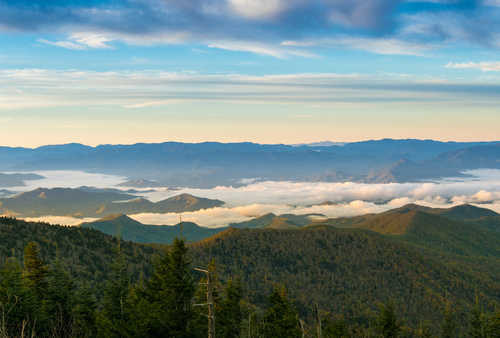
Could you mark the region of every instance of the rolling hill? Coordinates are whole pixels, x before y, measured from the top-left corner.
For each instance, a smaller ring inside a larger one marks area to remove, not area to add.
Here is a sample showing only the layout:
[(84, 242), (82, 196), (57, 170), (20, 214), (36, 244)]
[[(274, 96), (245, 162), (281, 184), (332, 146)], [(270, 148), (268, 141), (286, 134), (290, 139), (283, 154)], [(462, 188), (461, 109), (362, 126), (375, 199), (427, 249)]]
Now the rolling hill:
[(224, 202), (217, 200), (196, 197), (188, 194), (181, 194), (156, 203), (130, 194), (111, 192), (91, 192), (79, 189), (59, 188), (48, 189), (40, 188), (9, 198), (0, 198), (0, 214), (21, 217), (36, 217), (48, 215), (57, 216), (90, 217), (102, 217), (115, 214), (162, 213), (194, 211), (221, 206)]
[[(172, 226), (166, 225), (151, 225), (143, 224), (130, 218), (123, 214), (110, 215), (93, 222), (83, 222), (77, 226), (84, 228), (91, 228), (112, 236), (119, 231), (123, 239), (129, 241), (143, 243), (149, 243), (170, 244), (175, 236), (181, 237), (181, 224), (177, 224)], [(182, 222), (182, 235), (188, 238), (190, 242), (200, 240), (209, 237), (226, 229), (227, 228), (203, 228), (192, 222)]]
[(324, 217), (324, 215), (318, 214), (295, 215), (291, 214), (283, 214), (278, 216), (272, 213), (267, 214), (263, 215), (244, 222), (230, 224), (231, 227), (243, 229), (244, 228), (298, 228), (310, 224), (313, 217)]
[(39, 180), (44, 178), (43, 176), (35, 174), (24, 174), (20, 173), (10, 174), (0, 173), (0, 188), (16, 187), (25, 186), (25, 181)]
[[(460, 319), (473, 306), (476, 289), (487, 311), (500, 307), (500, 271), (493, 266), (500, 266), (500, 256), (497, 247), (499, 233), (477, 225), (451, 219), (419, 210), (417, 206), (410, 205), (379, 215), (368, 215), (358, 218), (357, 228), (339, 229), (320, 222), (297, 229), (227, 229), (201, 241), (188, 245), (193, 267), (203, 268), (215, 257), (219, 279), (224, 282), (230, 276), (241, 275), (244, 288), (244, 299), (258, 308), (267, 305), (267, 298), (275, 283), (287, 283), (301, 315), (306, 315), (313, 299), (317, 298), (321, 309), (366, 323), (378, 313), (380, 303), (394, 297), (398, 305), (398, 312), (408, 318), (409, 324), (416, 325), (425, 319), (435, 323), (441, 318), (440, 314), (446, 294), (452, 301)], [(0, 218), (0, 262), (12, 254), (11, 249), (15, 249), (16, 255), (21, 255), (23, 246), (35, 239), (40, 245), (42, 258), (54, 257), (57, 246), (72, 275), (82, 280), (95, 280), (96, 285), (102, 286), (108, 273), (112, 255), (111, 245), (115, 240), (99, 231), (87, 228), (89, 224), (78, 227), (64, 227), (42, 223), (26, 222), (8, 218)], [(127, 256), (132, 265), (133, 277), (136, 281), (142, 270), (146, 276), (150, 268), (149, 258), (167, 247), (162, 245), (142, 245), (125, 241)], [(123, 215), (114, 215), (96, 222), (92, 225), (113, 232), (119, 223), (121, 231), (133, 231), (143, 225)], [(198, 227), (186, 224), (184, 235), (192, 236), (187, 232)], [(268, 215), (270, 222), (281, 218)], [(153, 226), (155, 231), (163, 227)]]

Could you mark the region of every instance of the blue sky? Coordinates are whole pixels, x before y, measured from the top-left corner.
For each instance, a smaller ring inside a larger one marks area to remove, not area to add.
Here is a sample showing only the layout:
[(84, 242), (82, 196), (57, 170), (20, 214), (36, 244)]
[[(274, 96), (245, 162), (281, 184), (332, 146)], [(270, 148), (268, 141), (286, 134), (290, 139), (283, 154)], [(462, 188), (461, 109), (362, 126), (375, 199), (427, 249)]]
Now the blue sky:
[(77, 142), (88, 144), (178, 141), (191, 142), (214, 141), (229, 142), (250, 141), (262, 143), (297, 143), (323, 141), (351, 141), (385, 138), (429, 138), (441, 140), (498, 140), (500, 127), (500, 56), (500, 0), (465, 1), (455, 0), (412, 1), (386, 0), (136, 0), (124, 1), (0, 0), (0, 126), (0, 145), (33, 147), (43, 144)]

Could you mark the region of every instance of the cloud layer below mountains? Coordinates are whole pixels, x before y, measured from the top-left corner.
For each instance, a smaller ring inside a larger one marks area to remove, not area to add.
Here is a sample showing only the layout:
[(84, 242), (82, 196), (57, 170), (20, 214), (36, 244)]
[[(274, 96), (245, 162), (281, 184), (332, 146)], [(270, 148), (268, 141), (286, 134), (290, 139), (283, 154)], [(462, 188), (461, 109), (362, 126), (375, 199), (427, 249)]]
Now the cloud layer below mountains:
[[(183, 220), (210, 227), (226, 226), (234, 222), (241, 222), (271, 212), (277, 215), (289, 213), (296, 214), (322, 214), (328, 217), (345, 217), (371, 213), (378, 213), (410, 203), (415, 203), (426, 206), (446, 208), (466, 203), (474, 204), (500, 212), (500, 170), (476, 170), (468, 172), (471, 176), (464, 178), (449, 178), (433, 183), (378, 184), (330, 183), (258, 182), (240, 188), (226, 187), (219, 187), (212, 189), (187, 189), (166, 192), (162, 189), (141, 194), (154, 202), (168, 198), (181, 193), (188, 193), (195, 196), (222, 200), (227, 203), (221, 207), (193, 212), (182, 213)], [(88, 174), (75, 172), (66, 172), (66, 182), (72, 182), (72, 187), (76, 187), (80, 183), (105, 187), (107, 182), (115, 184), (124, 179), (119, 177)], [(176, 224), (179, 220), (179, 214), (141, 214), (130, 216), (144, 224)], [(35, 219), (70, 225), (79, 224), (81, 220), (59, 217), (43, 217)], [(44, 182), (56, 187), (58, 175), (45, 172), (45, 176), (50, 177)], [(317, 205), (326, 201), (332, 201), (334, 205)], [(81, 181), (77, 179), (76, 174), (82, 175)]]

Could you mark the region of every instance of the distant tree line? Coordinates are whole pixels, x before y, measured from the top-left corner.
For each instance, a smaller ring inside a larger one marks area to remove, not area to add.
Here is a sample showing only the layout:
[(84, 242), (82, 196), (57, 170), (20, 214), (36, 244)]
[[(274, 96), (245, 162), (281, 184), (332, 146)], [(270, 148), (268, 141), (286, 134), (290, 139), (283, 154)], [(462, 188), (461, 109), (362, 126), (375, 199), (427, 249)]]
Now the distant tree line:
[[(142, 277), (138, 283), (131, 283), (131, 268), (122, 248), (123, 243), (119, 238), (114, 248), (115, 257), (110, 267), (112, 272), (98, 301), (95, 297), (96, 292), (85, 282), (77, 283), (62, 265), (58, 253), (50, 267), (39, 255), (39, 250), (35, 242), (30, 242), (24, 249), (24, 258), (22, 262), (14, 256), (8, 259), (0, 272), (0, 338), (41, 337), (77, 338), (82, 337), (116, 338), (121, 337), (152, 337), (195, 338), (208, 336), (207, 280), (204, 275), (198, 282), (191, 265), (185, 238), (175, 238), (172, 246), (152, 260), (153, 272), (147, 277)], [(404, 337), (430, 337), (451, 338), (455, 337), (488, 338), (500, 338), (500, 311), (486, 314), (477, 296), (472, 311), (466, 319), (467, 326), (459, 326), (460, 321), (453, 309), (453, 304), (448, 299), (442, 306), (442, 320), (438, 326), (424, 321), (416, 327), (411, 327), (396, 313), (397, 298), (380, 305), (378, 315), (367, 323), (316, 309), (302, 319), (290, 298), (287, 285), (276, 285), (268, 298), (267, 308), (259, 309), (243, 301), (243, 285), (241, 276), (230, 277), (224, 285), (218, 281), (215, 260), (206, 267), (212, 277), (211, 301), (215, 310), (215, 337), (226, 338), (312, 338), (383, 337), (387, 338)]]

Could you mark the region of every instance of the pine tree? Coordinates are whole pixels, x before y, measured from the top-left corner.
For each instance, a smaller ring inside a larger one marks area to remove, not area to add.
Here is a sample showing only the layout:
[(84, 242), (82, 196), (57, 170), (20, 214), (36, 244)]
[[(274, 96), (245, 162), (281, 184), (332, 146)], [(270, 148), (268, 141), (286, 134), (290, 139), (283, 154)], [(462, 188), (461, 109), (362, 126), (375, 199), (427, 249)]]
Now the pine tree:
[(272, 305), (271, 307), (267, 309), (264, 315), (264, 324), (266, 337), (271, 338), (289, 338), (302, 337), (302, 331), (299, 326), (299, 322), (298, 313), (293, 306), (292, 302), (288, 298), (288, 291), (286, 286), (279, 287), (275, 286), (273, 291), (268, 299)]
[(441, 323), (440, 330), (440, 338), (453, 338), (456, 336), (456, 332), (457, 324), (455, 320), (455, 314), (452, 310), (450, 301), (446, 298), (445, 306), (443, 314), (443, 319)]
[(118, 244), (114, 248), (116, 256), (111, 266), (112, 274), (107, 283), (102, 301), (102, 309), (97, 318), (99, 337), (127, 337), (131, 335), (129, 331), (130, 309), (129, 295), (131, 286), (130, 282), (129, 265), (121, 248), (121, 238), (118, 234), (117, 239)]
[(66, 270), (61, 265), (59, 254), (57, 251), (54, 266), (53, 275), (50, 281), (48, 296), (49, 300), (47, 308), (48, 311), (50, 324), (50, 331), (53, 336), (62, 338), (67, 337), (75, 337), (80, 336), (83, 332), (82, 328), (80, 328), (75, 311), (76, 305), (76, 287), (74, 281)]
[(242, 324), (248, 313), (248, 311), (242, 303), (242, 287), (241, 276), (239, 276), (234, 280), (229, 278), (226, 289), (226, 298), (221, 302), (217, 325), (217, 336), (223, 338), (235, 338), (240, 336), (242, 329)]
[(96, 336), (97, 329), (96, 326), (96, 313), (97, 303), (93, 296), (92, 290), (90, 288), (88, 284), (84, 282), (79, 288), (75, 295), (76, 301), (76, 306), (74, 310), (79, 323), (83, 330), (87, 333), (90, 338)]
[(434, 337), (430, 329), (430, 325), (426, 320), (425, 322), (420, 324), (420, 327), (418, 331), (418, 336), (421, 338), (430, 338)]
[(33, 334), (41, 330), (44, 324), (44, 315), (35, 296), (34, 289), (30, 287), (30, 281), (23, 275), (23, 271), (19, 262), (15, 257), (7, 259), (4, 270), (0, 271), (0, 275), (3, 279), (0, 288), (0, 296), (2, 321), (1, 328), (5, 337), (17, 337), (22, 332)]
[(490, 317), (486, 327), (486, 336), (489, 338), (500, 338), (500, 312), (499, 310), (496, 314)]
[(469, 327), (468, 334), (473, 338), (486, 338), (486, 317), (481, 306), (480, 307), (479, 300), (476, 293), (476, 302), (475, 306), (472, 311), (472, 314), (469, 320)]
[(168, 337), (183, 338), (191, 336), (190, 327), (190, 322), (196, 314), (191, 303), (195, 293), (195, 281), (189, 269), (190, 261), (187, 255), (187, 249), (184, 237), (180, 239), (176, 237), (169, 251), (165, 251), (163, 255), (156, 258), (153, 262), (154, 270), (149, 280), (145, 282), (144, 289), (136, 288), (134, 292), (136, 296), (135, 303), (143, 307), (147, 306), (150, 310), (148, 315), (142, 319), (142, 323), (147, 323), (147, 330), (149, 335), (153, 337)]
[(24, 263), (26, 276), (29, 282), (29, 286), (33, 288), (36, 296), (38, 300), (43, 301), (46, 299), (49, 285), (47, 278), (52, 274), (50, 268), (38, 255), (39, 251), (36, 242), (29, 242), (24, 249)]
[(378, 317), (374, 322), (374, 327), (377, 333), (381, 337), (390, 338), (394, 338), (399, 336), (403, 329), (404, 320), (398, 323), (395, 311), (395, 301), (392, 299), (384, 305), (380, 305), (380, 313)]

